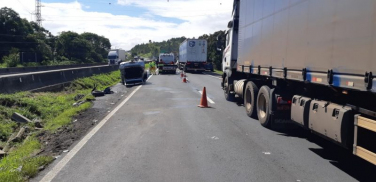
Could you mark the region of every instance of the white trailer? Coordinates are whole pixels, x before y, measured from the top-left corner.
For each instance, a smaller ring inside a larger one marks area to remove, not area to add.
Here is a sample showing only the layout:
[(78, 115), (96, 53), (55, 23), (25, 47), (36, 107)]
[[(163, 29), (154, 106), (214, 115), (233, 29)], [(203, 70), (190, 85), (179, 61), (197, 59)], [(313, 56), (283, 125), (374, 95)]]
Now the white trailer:
[(125, 50), (119, 49), (113, 49), (109, 51), (108, 56), (108, 63), (109, 65), (120, 64), (120, 63), (125, 61), (126, 57), (126, 53)]
[(291, 121), (308, 130), (353, 151), (354, 154), (376, 165), (376, 76), (375, 52), (376, 38), (375, 30), (376, 24), (376, 1), (370, 0), (325, 1), (309, 0), (298, 0), (294, 1), (282, 0), (269, 1), (257, 0), (234, 0), (232, 15), (232, 19), (228, 24), (222, 62), (223, 67), (222, 84), (226, 100), (237, 100), (244, 103), (246, 114), (251, 117), (258, 119), (263, 126), (270, 127), (282, 121)]
[(205, 67), (204, 67), (207, 62), (207, 41), (204, 39), (186, 39), (185, 41), (180, 44), (179, 51), (179, 58), (178, 65), (179, 69), (186, 71), (201, 71), (199, 72), (205, 71)]

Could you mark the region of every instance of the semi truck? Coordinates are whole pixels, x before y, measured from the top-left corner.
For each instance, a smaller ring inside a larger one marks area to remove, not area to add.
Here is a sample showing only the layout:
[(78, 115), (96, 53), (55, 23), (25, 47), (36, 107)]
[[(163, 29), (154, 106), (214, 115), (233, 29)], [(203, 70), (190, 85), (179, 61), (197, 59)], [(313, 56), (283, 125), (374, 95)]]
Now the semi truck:
[(207, 41), (204, 39), (187, 39), (181, 43), (179, 49), (179, 57), (178, 66), (180, 70), (184, 70), (185, 72), (190, 71), (196, 71), (201, 72), (205, 71), (205, 65), (207, 62)]
[(110, 65), (121, 64), (119, 63), (124, 62), (126, 58), (126, 54), (125, 50), (121, 49), (111, 49), (108, 54), (108, 64)]
[(301, 129), (309, 130), (313, 133), (351, 150), (353, 154), (376, 165), (376, 79), (373, 75), (376, 71), (376, 16), (376, 0), (353, 0), (343, 1), (327, 0), (323, 1), (311, 0), (273, 0), (269, 1), (257, 0), (234, 0), (232, 15), (227, 27), (225, 45), (221, 45), (220, 40), (224, 39), (218, 36), (218, 48), (223, 54), (222, 66), (223, 72), (221, 84), (226, 99), (243, 103), (247, 115), (252, 118), (258, 119), (262, 126), (269, 128), (287, 121), (299, 125)]
[(177, 65), (175, 63), (175, 58), (174, 54), (170, 53), (162, 53), (159, 55), (158, 66), (159, 74), (161, 74), (167, 72), (171, 72), (175, 74), (176, 74)]

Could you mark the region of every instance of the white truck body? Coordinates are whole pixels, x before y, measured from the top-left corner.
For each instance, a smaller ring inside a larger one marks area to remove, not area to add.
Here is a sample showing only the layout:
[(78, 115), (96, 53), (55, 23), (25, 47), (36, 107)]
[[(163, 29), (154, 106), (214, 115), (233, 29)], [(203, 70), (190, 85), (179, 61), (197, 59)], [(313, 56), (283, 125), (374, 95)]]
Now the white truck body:
[(108, 63), (109, 65), (120, 64), (120, 63), (125, 61), (126, 57), (126, 53), (125, 50), (119, 49), (113, 49), (109, 51), (108, 58)]
[(232, 101), (236, 100), (244, 103), (246, 114), (251, 117), (259, 120), (260, 124), (268, 128), (286, 121), (292, 122), (348, 149), (352, 149), (354, 154), (376, 165), (376, 147), (374, 139), (376, 138), (376, 79), (374, 75), (376, 71), (374, 44), (376, 43), (375, 29), (376, 25), (376, 1), (368, 0), (361, 1), (357, 0), (335, 1), (299, 0), (294, 1), (282, 0), (267, 1), (261, 0), (234, 0), (232, 17), (227, 27), (226, 40), (222, 63), (223, 67), (222, 85), (226, 99)]
[(203, 71), (205, 70), (204, 65), (207, 61), (207, 41), (204, 39), (187, 39), (181, 43), (179, 49), (179, 59), (178, 64), (180, 69), (184, 69), (186, 71), (190, 70)]
[(186, 61), (199, 62), (207, 62), (207, 41), (203, 39), (188, 39), (186, 40), (180, 44), (179, 51), (179, 62), (184, 63), (188, 62)]

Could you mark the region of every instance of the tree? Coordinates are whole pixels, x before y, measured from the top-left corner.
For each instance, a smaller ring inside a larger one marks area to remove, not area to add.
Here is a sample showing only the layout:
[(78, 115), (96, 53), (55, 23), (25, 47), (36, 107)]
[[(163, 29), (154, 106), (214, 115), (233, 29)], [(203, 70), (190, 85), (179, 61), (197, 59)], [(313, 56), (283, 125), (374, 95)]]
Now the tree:
[[(108, 54), (108, 52), (111, 48), (111, 45), (109, 39), (99, 35), (92, 33), (86, 32), (80, 35), (90, 43), (93, 48), (92, 52), (95, 52), (90, 54), (90, 55), (95, 56), (90, 58), (97, 62), (100, 62), (106, 59)], [(96, 53), (97, 55), (93, 54)]]
[(69, 31), (67, 32), (62, 32), (57, 40), (56, 45), (57, 52), (58, 54), (67, 58), (74, 61), (83, 62), (87, 62), (90, 60), (86, 59), (90, 56), (90, 53), (92, 49), (90, 42), (81, 37), (79, 34), (74, 32)]
[(47, 30), (34, 22), (29, 22), (25, 19), (20, 18), (19, 14), (10, 8), (4, 7), (0, 9), (0, 62), (4, 56), (8, 56), (6, 60), (9, 60), (9, 54), (15, 55), (15, 53), (11, 53), (11, 49), (14, 48), (19, 51), (18, 53), (30, 52), (39, 55), (36, 57), (41, 58), (42, 63), (48, 64), (56, 57), (62, 61), (91, 62), (100, 62), (105, 60), (111, 47), (110, 41), (106, 38), (93, 33), (86, 32), (81, 35), (70, 31), (64, 32), (59, 36), (54, 36)]

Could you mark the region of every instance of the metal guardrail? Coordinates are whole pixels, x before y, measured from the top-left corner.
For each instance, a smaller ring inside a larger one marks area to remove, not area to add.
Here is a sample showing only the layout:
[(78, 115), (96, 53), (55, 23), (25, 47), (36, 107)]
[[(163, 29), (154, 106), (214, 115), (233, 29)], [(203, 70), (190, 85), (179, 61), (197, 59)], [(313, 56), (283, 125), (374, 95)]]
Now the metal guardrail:
[(45, 71), (54, 70), (71, 68), (86, 67), (94, 66), (107, 65), (107, 63), (93, 63), (89, 64), (84, 64), (66, 65), (48, 66), (29, 67), (24, 67), (6, 68), (0, 68), (0, 75), (4, 75), (20, 73), (36, 72), (41, 71)]
[(34, 72), (27, 72), (23, 73), (13, 74), (4, 75), (0, 76), (0, 93), (13, 93), (21, 91), (29, 91), (44, 87), (50, 86), (63, 83), (70, 82), (76, 79), (80, 78), (87, 77), (98, 74), (107, 73), (118, 70), (120, 66), (116, 65), (107, 66), (109, 65), (97, 66), (84, 67), (59, 69), (55, 70), (42, 71)]

